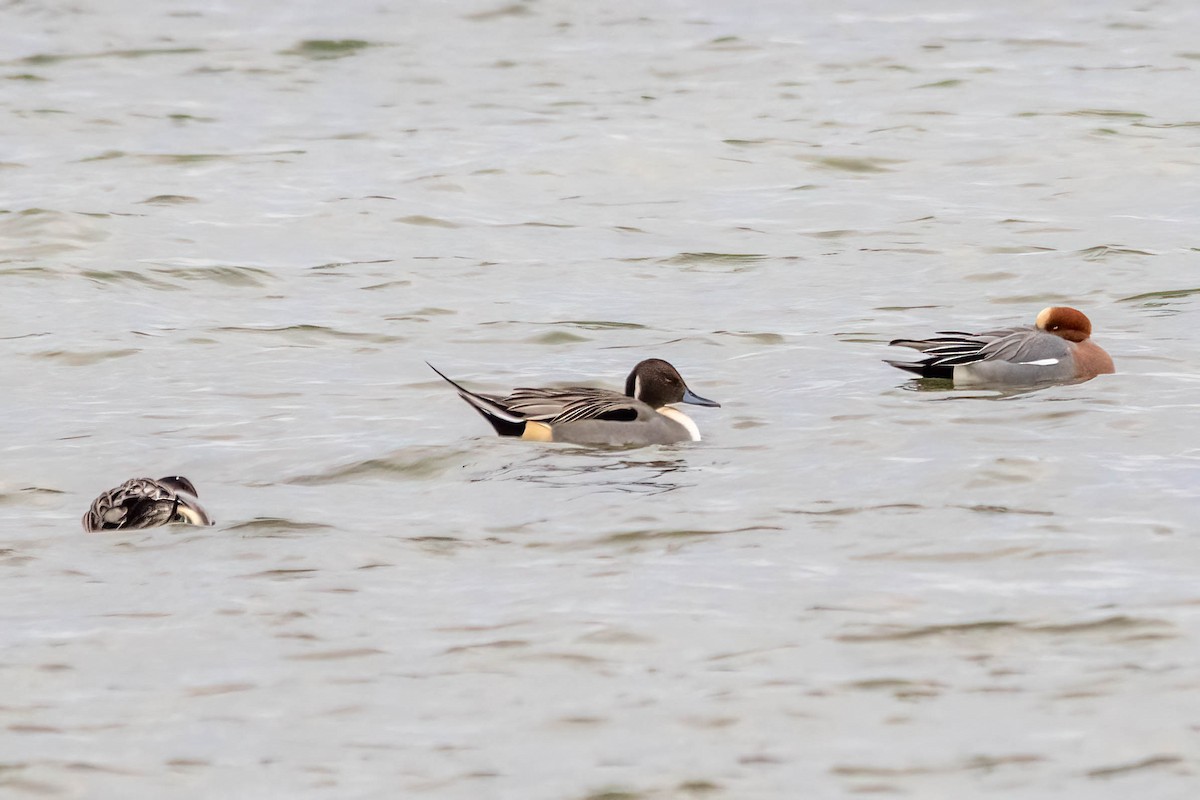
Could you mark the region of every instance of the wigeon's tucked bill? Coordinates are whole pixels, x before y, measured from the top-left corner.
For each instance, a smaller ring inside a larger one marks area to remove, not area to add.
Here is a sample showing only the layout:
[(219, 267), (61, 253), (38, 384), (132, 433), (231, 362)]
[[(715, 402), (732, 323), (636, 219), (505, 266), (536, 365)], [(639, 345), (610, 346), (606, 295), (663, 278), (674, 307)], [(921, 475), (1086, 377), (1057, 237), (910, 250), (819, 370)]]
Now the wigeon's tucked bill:
[(669, 363), (660, 359), (648, 359), (637, 364), (627, 378), (624, 393), (588, 387), (558, 388), (518, 388), (507, 396), (475, 393), (464, 388), (430, 365), (432, 369), (455, 388), (460, 396), (486, 419), (499, 435), (546, 442), (550, 441), (589, 445), (649, 445), (701, 440), (695, 421), (668, 404), (680, 402), (719, 408), (719, 403), (700, 397), (689, 390), (679, 372)]
[(913, 362), (885, 360), (889, 364), (924, 377), (950, 379), (957, 385), (1031, 385), (1043, 383), (1080, 381), (1115, 372), (1112, 357), (1090, 339), (1091, 324), (1086, 315), (1076, 309), (1062, 306), (1044, 308), (1038, 315), (1034, 326), (1017, 326), (979, 333), (943, 331), (936, 337), (922, 340), (896, 339), (889, 344), (914, 348), (925, 354), (926, 358)]
[(210, 526), (213, 521), (199, 503), (195, 487), (188, 479), (181, 476), (170, 476), (156, 480), (148, 478), (135, 478), (105, 492), (95, 499), (81, 521), (86, 532), (149, 528), (174, 523)]

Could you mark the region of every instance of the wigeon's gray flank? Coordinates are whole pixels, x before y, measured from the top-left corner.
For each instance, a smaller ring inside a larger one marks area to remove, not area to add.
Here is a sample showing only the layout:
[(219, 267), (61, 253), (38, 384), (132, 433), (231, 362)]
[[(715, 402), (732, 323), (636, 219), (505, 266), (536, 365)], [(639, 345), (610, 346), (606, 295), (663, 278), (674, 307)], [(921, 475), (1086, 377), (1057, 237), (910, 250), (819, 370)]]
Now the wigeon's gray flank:
[(84, 529), (88, 532), (129, 529), (140, 529), (175, 523), (210, 526), (214, 522), (197, 500), (198, 494), (192, 482), (182, 476), (169, 476), (157, 480), (148, 478), (135, 478), (105, 492), (95, 499), (82, 519)]
[(1085, 314), (1071, 307), (1051, 306), (1038, 313), (1034, 326), (1017, 326), (979, 333), (942, 331), (938, 337), (923, 340), (895, 339), (889, 344), (914, 348), (928, 357), (916, 362), (885, 360), (889, 364), (924, 377), (950, 379), (957, 385), (1031, 385), (1043, 383), (1080, 381), (1115, 372), (1113, 361), (1108, 353), (1090, 339), (1091, 323)]
[(499, 435), (545, 442), (560, 442), (588, 445), (643, 445), (698, 441), (701, 437), (695, 422), (669, 404), (682, 402), (700, 406), (719, 407), (718, 403), (692, 393), (677, 370), (669, 363), (660, 359), (647, 359), (636, 365), (627, 378), (624, 393), (589, 387), (557, 388), (518, 388), (507, 396), (476, 393), (464, 388), (429, 364), (432, 369), (455, 388), (460, 396), (486, 419)]

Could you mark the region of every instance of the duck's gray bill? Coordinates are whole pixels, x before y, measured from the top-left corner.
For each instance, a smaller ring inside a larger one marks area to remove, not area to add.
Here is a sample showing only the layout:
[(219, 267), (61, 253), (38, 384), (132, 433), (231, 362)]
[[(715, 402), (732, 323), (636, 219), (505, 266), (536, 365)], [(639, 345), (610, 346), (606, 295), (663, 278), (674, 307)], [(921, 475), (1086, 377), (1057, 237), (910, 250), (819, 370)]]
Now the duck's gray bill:
[(685, 389), (684, 395), (682, 399), (683, 403), (709, 407), (720, 407), (720, 403), (698, 396), (689, 389)]

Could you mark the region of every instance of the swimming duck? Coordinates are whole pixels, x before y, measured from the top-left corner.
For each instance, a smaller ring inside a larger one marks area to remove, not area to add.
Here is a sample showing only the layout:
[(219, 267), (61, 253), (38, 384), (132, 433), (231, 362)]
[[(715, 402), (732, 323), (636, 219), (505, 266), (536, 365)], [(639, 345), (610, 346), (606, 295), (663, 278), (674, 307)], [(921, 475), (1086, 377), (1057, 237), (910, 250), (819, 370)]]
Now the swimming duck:
[(692, 393), (675, 367), (662, 359), (647, 359), (636, 365), (627, 378), (624, 394), (609, 390), (585, 387), (563, 388), (518, 388), (506, 397), (470, 392), (429, 364), (431, 368), (457, 390), (458, 394), (490, 423), (499, 435), (545, 442), (563, 442), (588, 445), (649, 445), (701, 440), (695, 421), (668, 404), (679, 402), (717, 408), (720, 404)]
[(172, 523), (182, 523), (194, 525), (212, 525), (213, 521), (199, 504), (195, 487), (186, 477), (170, 476), (156, 480), (148, 478), (135, 478), (105, 492), (95, 499), (82, 519), (84, 529), (88, 532), (112, 530), (149, 528)]
[(1086, 315), (1076, 309), (1063, 306), (1051, 306), (1038, 313), (1034, 326), (1011, 327), (980, 333), (941, 331), (941, 336), (923, 340), (895, 339), (889, 344), (915, 348), (928, 357), (914, 363), (884, 359), (889, 364), (925, 377), (951, 379), (958, 385), (1028, 385), (1049, 382), (1066, 382), (1087, 380), (1099, 375), (1115, 372), (1112, 357), (1090, 339), (1091, 324)]

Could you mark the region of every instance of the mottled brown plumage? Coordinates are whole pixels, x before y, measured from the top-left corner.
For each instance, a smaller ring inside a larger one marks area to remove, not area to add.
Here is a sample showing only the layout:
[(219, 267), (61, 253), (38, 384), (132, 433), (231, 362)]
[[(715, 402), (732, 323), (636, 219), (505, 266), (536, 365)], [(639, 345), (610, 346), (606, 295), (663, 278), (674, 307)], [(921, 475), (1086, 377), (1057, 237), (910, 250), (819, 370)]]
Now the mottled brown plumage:
[(174, 523), (198, 525), (212, 525), (213, 521), (199, 504), (195, 487), (188, 479), (181, 476), (169, 476), (157, 480), (148, 478), (135, 478), (105, 492), (95, 499), (81, 521), (86, 532), (147, 528)]

